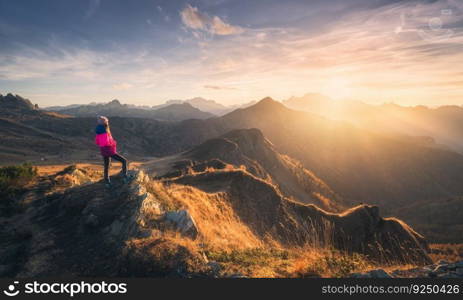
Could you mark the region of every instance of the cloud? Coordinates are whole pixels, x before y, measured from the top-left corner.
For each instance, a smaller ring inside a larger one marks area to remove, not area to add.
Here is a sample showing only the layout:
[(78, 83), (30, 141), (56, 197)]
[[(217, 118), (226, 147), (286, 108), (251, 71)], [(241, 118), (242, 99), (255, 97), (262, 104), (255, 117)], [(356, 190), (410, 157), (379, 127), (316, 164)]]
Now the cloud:
[[(341, 82), (341, 89), (346, 90), (346, 85), (352, 92), (352, 97), (369, 102), (381, 103), (392, 99), (403, 104), (430, 104), (442, 101), (461, 104), (463, 73), (459, 67), (463, 59), (463, 9), (453, 6), (452, 15), (441, 16), (441, 10), (450, 7), (445, 0), (418, 4), (414, 2), (400, 2), (370, 9), (354, 10), (334, 20), (329, 20), (328, 26), (312, 26), (318, 30), (311, 30), (304, 24), (273, 23), (257, 24), (247, 20), (239, 21), (250, 25), (240, 34), (233, 34), (237, 27), (204, 12), (190, 5), (183, 7), (180, 15), (184, 30), (190, 34), (180, 32), (178, 36), (173, 36), (176, 47), (168, 46), (166, 53), (140, 46), (125, 48), (123, 44), (113, 49), (76, 48), (72, 45), (61, 43), (43, 50), (39, 48), (22, 49), (10, 54), (0, 51), (0, 79), (13, 87), (30, 85), (30, 91), (43, 93), (41, 87), (54, 83), (54, 92), (104, 97), (111, 100), (130, 90), (130, 96), (145, 101), (185, 98), (200, 94), (231, 102), (262, 98), (268, 94), (280, 99), (310, 91), (323, 92), (325, 86), (334, 87), (332, 97), (341, 94), (331, 82)], [(429, 28), (429, 20), (437, 16), (443, 19), (444, 25), (454, 30), (454, 35), (446, 39), (438, 39), (438, 43), (430, 43), (418, 34), (418, 29), (426, 30), (431, 34), (440, 33)], [(228, 36), (210, 42), (203, 39), (212, 34)], [(154, 8), (154, 12), (162, 20), (161, 10)], [(167, 12), (167, 7), (161, 7), (162, 12)], [(13, 32), (5, 36), (16, 36)]]
[(198, 8), (188, 4), (180, 13), (183, 24), (189, 28), (194, 30), (198, 30), (218, 35), (233, 35), (243, 33), (244, 29), (238, 26), (234, 26), (223, 21), (220, 17), (216, 16), (212, 16), (212, 17), (205, 13), (199, 11)]
[(170, 20), (169, 14), (168, 16), (166, 13), (165, 13), (163, 8), (159, 5), (158, 4), (157, 9), (158, 11), (163, 18), (165, 22), (169, 22)]
[(212, 24), (211, 27), (212, 27), (215, 34), (222, 35), (227, 35), (238, 34), (244, 31), (243, 30), (243, 29), (239, 27), (233, 26), (222, 21), (219, 17), (215, 16), (214, 16), (212, 20)]
[[(110, 58), (100, 55), (88, 50), (70, 51), (63, 48), (59, 49), (62, 54), (61, 56), (52, 55), (46, 51), (30, 48), (25, 48), (16, 55), (12, 55), (0, 56), (0, 72), (9, 80), (26, 80), (33, 79), (56, 78), (70, 77), (82, 79), (93, 79), (97, 77), (95, 70), (95, 66), (102, 63), (107, 64)], [(53, 53), (53, 49), (49, 49)]]
[(220, 90), (237, 90), (237, 88), (229, 87), (225, 86), (209, 85), (204, 85), (203, 87), (207, 89)]
[(133, 87), (133, 85), (128, 83), (118, 83), (120, 84), (116, 84), (112, 85), (112, 88), (116, 90), (125, 90), (129, 89)]
[(183, 23), (188, 27), (192, 29), (201, 29), (206, 30), (207, 24), (208, 24), (210, 19), (207, 15), (200, 12), (199, 11), (196, 7), (192, 7), (191, 5), (187, 4), (187, 6), (180, 13), (181, 18)]
[(89, 5), (86, 12), (84, 16), (84, 19), (88, 19), (94, 15), (100, 6), (101, 1), (99, 0), (90, 0), (89, 3)]

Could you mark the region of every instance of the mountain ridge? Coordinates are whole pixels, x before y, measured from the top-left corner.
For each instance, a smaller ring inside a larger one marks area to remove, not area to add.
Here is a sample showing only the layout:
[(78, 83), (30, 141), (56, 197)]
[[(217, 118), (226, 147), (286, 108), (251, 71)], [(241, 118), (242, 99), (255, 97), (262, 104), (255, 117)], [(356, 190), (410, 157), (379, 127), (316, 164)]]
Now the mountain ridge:
[(82, 105), (75, 107), (55, 109), (58, 113), (70, 115), (76, 117), (93, 117), (99, 115), (104, 115), (110, 117), (132, 117), (146, 118), (167, 121), (179, 121), (189, 119), (206, 119), (214, 116), (213, 114), (201, 111), (188, 103), (183, 103), (177, 104), (175, 103), (155, 109), (149, 109), (130, 106), (126, 104), (122, 104), (119, 100), (116, 99), (104, 104), (86, 105)]
[[(380, 134), (360, 129), (344, 121), (334, 121), (315, 114), (291, 110), (279, 102), (267, 100), (250, 107), (236, 110), (222, 117), (205, 120), (187, 120), (179, 122), (164, 122), (153, 120), (130, 118), (111, 118), (112, 131), (119, 144), (119, 152), (132, 158), (173, 155), (188, 150), (212, 138), (220, 137), (231, 130), (240, 129), (258, 128), (273, 145), (278, 152), (300, 161), (303, 167), (311, 171), (350, 204), (365, 203), (380, 205), (386, 215), (397, 215), (401, 207), (413, 203), (417, 204), (462, 195), (463, 157), (453, 151), (432, 147), (425, 143)], [(37, 129), (65, 142), (59, 147), (54, 147), (54, 141), (40, 140), (33, 156), (28, 154), (29, 149), (28, 144), (35, 140), (34, 132), (21, 131), (17, 128), (19, 134), (13, 135), (3, 128), (5, 138), (0, 148), (4, 162), (29, 160), (31, 156), (37, 161), (41, 157), (67, 159), (98, 159), (98, 153), (92, 141), (92, 129), (95, 125), (95, 118), (66, 118), (44, 114), (40, 114), (14, 121)], [(445, 224), (432, 223), (423, 217), (418, 220), (410, 215), (411, 225), (415, 227), (425, 223), (432, 227), (428, 232), (440, 232), (445, 229)], [(457, 211), (449, 215), (443, 209), (441, 213), (455, 220), (459, 225)], [(438, 241), (458, 241), (453, 238), (441, 236)], [(20, 156), (11, 154), (18, 150), (25, 154)], [(51, 149), (55, 156), (48, 155)], [(401, 216), (408, 222), (408, 216)]]
[(301, 97), (294, 97), (282, 102), (287, 106), (294, 109), (315, 113), (332, 119), (347, 121), (359, 127), (383, 133), (399, 134), (406, 136), (428, 136), (433, 138), (438, 143), (458, 152), (463, 153), (463, 128), (461, 125), (463, 122), (463, 107), (455, 105), (445, 105), (434, 108), (421, 105), (412, 107), (401, 106), (393, 103), (387, 103), (379, 105), (373, 105), (354, 100), (335, 100), (319, 95), (308, 94)]

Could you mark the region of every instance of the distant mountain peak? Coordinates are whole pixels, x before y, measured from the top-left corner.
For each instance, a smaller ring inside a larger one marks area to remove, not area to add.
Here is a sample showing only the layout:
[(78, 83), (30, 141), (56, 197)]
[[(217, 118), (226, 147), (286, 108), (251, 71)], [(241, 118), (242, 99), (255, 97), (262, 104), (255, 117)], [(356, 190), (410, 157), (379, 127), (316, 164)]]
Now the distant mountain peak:
[(197, 105), (210, 105), (216, 107), (222, 108), (226, 108), (227, 107), (220, 103), (219, 103), (214, 100), (207, 99), (201, 97), (197, 97), (184, 101), (193, 105), (194, 107), (195, 103)]
[(266, 109), (266, 110), (271, 109), (271, 110), (278, 109), (285, 109), (285, 106), (280, 102), (275, 100), (270, 97), (266, 97), (264, 98), (255, 104), (249, 107), (249, 108)]
[(216, 101), (212, 100), (209, 100), (202, 97), (195, 97), (193, 98), (192, 98), (188, 100), (186, 100), (187, 102), (202, 101), (206, 102), (210, 102), (211, 103)]
[(121, 102), (119, 100), (115, 99), (111, 101), (106, 105), (115, 106), (122, 106)]
[(258, 103), (273, 103), (277, 102), (276, 100), (272, 99), (273, 98), (267, 96), (267, 97), (264, 98), (259, 101)]
[(14, 95), (10, 93), (8, 93), (8, 94), (4, 96), (0, 94), (0, 107), (5, 109), (20, 110), (37, 110), (38, 106), (31, 103), (31, 101), (22, 97), (18, 95)]
[(182, 108), (180, 107), (187, 108), (191, 108), (198, 109), (194, 107), (189, 103), (185, 102), (180, 102), (182, 103), (175, 103), (169, 104), (169, 105), (162, 108), (161, 109), (167, 108), (169, 107), (173, 108), (174, 107)]
[(306, 93), (301, 97), (297, 97), (293, 96), (283, 102), (284, 104), (291, 105), (295, 105), (314, 104), (319, 104), (319, 105), (331, 103), (333, 100), (329, 97), (322, 94), (316, 93)]

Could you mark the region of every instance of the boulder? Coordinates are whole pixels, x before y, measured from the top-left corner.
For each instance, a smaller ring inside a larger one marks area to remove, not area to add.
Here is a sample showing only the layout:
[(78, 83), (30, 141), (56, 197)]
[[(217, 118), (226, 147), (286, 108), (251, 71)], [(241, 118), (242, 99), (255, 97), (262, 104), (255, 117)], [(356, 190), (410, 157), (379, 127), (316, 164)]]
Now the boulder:
[(207, 265), (210, 269), (210, 272), (213, 277), (218, 277), (220, 274), (220, 272), (223, 268), (221, 264), (217, 262), (213, 261), (209, 262), (208, 261)]
[(89, 227), (96, 227), (100, 224), (99, 223), (98, 217), (91, 213), (85, 218), (84, 223), (84, 224), (88, 226)]
[(187, 210), (181, 210), (177, 211), (169, 211), (165, 213), (165, 220), (173, 224), (178, 231), (184, 235), (189, 236), (193, 238), (196, 238), (198, 234), (198, 229), (194, 220)]
[(449, 269), (448, 265), (442, 264), (438, 264), (440, 265), (437, 265), (435, 269), (432, 271), (435, 273), (441, 273), (445, 272)]

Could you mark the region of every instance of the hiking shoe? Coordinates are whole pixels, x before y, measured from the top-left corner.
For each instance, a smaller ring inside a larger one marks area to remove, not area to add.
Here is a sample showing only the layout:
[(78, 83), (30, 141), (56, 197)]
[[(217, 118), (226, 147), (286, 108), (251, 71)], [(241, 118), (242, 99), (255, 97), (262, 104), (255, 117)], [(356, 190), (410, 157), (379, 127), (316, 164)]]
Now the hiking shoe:
[(129, 175), (124, 175), (123, 178), (123, 183), (125, 184), (129, 183), (132, 178), (133, 177), (127, 176)]
[(123, 180), (124, 183), (128, 183), (135, 178), (135, 175), (132, 173), (128, 173), (126, 174), (122, 174)]

